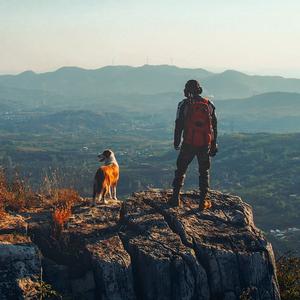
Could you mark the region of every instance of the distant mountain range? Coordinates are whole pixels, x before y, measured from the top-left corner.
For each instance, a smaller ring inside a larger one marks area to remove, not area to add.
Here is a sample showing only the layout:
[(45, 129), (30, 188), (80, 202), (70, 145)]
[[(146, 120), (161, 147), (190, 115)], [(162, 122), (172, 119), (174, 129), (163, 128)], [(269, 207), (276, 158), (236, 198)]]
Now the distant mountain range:
[(134, 94), (149, 95), (164, 93), (182, 93), (185, 82), (189, 79), (193, 78), (199, 80), (204, 88), (204, 93), (208, 95), (213, 95), (216, 99), (239, 98), (249, 97), (262, 93), (282, 91), (300, 93), (300, 79), (289, 79), (277, 76), (252, 76), (232, 70), (228, 70), (221, 73), (213, 73), (203, 69), (191, 69), (165, 65), (151, 66), (153, 65), (145, 65), (140, 67), (120, 66), (109, 66), (93, 70), (88, 70), (75, 67), (64, 67), (52, 72), (38, 74), (31, 71), (27, 71), (17, 75), (0, 75), (0, 85), (6, 87), (22, 89), (38, 90), (63, 95), (69, 97), (83, 98), (90, 97), (100, 97), (104, 95), (119, 94)]
[[(151, 120), (148, 124), (173, 124), (177, 104), (183, 97), (183, 88), (186, 81), (191, 78), (198, 79), (204, 88), (203, 94), (209, 96), (215, 103), (220, 121), (220, 127), (222, 131), (248, 131), (253, 132), (268, 131), (275, 132), (300, 131), (300, 79), (291, 79), (275, 76), (252, 76), (230, 70), (219, 74), (210, 72), (203, 69), (189, 69), (166, 65), (156, 66), (145, 65), (141, 67), (117, 66), (109, 66), (94, 70), (87, 70), (74, 67), (64, 67), (56, 71), (39, 74), (29, 71), (16, 75), (0, 75), (0, 108), (3, 116), (2, 120), (5, 127), (11, 126), (17, 130), (26, 128), (31, 131), (39, 128), (45, 130), (72, 130), (72, 126), (85, 130), (93, 130), (105, 122), (102, 116), (104, 112), (119, 114), (120, 118), (126, 113), (125, 119), (129, 121), (142, 116), (141, 122), (150, 116)], [(19, 114), (16, 118), (8, 115), (15, 113)]]

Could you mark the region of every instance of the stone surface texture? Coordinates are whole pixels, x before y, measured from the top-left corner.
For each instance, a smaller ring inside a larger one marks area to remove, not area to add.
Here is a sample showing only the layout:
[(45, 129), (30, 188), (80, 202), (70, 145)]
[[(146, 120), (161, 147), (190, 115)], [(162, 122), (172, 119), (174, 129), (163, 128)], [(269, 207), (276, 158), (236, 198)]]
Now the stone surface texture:
[(41, 273), (41, 256), (38, 248), (25, 233), (27, 229), (27, 224), (24, 218), (19, 215), (14, 216), (10, 215), (6, 215), (0, 222), (0, 299), (38, 299), (38, 286)]

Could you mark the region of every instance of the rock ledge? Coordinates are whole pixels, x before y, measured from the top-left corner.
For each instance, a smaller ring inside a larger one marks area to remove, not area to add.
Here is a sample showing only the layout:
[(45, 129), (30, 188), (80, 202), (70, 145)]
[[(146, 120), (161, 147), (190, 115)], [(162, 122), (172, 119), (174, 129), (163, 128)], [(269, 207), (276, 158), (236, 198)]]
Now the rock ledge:
[(211, 190), (209, 197), (213, 204), (212, 208), (203, 212), (198, 211), (197, 195), (194, 191), (182, 194), (183, 204), (181, 208), (170, 208), (166, 203), (172, 192), (155, 189), (136, 193), (123, 202), (113, 202), (107, 205), (100, 205), (96, 207), (82, 206), (76, 207), (67, 227), (56, 241), (51, 236), (51, 220), (49, 212), (41, 212), (27, 216), (28, 232), (45, 257), (42, 262), (46, 280), (64, 295), (71, 296), (75, 299), (123, 299), (182, 299), (239, 300), (242, 294), (254, 300), (275, 300), (280, 299), (277, 282), (274, 258), (272, 248), (259, 229), (255, 228), (251, 207), (238, 197)]

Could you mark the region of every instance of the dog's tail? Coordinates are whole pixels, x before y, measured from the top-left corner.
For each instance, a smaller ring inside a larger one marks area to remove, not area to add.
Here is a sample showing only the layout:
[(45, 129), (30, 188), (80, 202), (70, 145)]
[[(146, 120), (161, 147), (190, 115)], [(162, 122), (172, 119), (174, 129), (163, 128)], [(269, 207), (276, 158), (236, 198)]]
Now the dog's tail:
[(104, 181), (104, 173), (102, 169), (100, 168), (99, 168), (96, 173), (94, 178), (93, 193), (93, 200), (95, 200), (96, 195), (100, 193), (101, 191), (102, 185)]

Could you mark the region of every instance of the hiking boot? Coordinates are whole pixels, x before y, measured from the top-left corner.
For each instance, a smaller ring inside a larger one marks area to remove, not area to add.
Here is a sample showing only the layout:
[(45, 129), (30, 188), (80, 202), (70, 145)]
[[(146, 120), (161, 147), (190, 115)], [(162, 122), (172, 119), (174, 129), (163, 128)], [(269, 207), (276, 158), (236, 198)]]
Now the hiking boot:
[(205, 194), (200, 192), (199, 199), (199, 210), (202, 211), (205, 209), (205, 204), (206, 192)]
[(210, 200), (206, 198), (206, 192), (205, 194), (200, 192), (199, 201), (199, 210), (202, 211), (206, 209), (208, 209), (212, 207), (212, 204)]
[(178, 207), (180, 204), (180, 188), (174, 188), (173, 191), (173, 193), (171, 197), (168, 202), (169, 205), (173, 207)]

